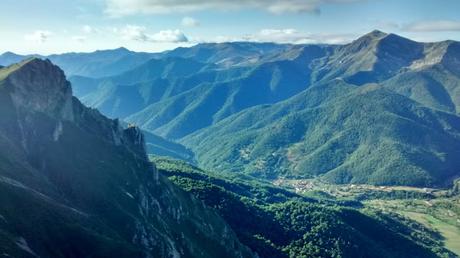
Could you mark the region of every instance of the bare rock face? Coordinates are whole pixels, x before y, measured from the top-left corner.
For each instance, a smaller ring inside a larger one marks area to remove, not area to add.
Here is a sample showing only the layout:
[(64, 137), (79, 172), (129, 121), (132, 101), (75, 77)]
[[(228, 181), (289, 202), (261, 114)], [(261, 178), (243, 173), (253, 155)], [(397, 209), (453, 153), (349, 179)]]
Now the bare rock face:
[(458, 42), (448, 42), (450, 43), (446, 50), (446, 54), (443, 57), (443, 62), (447, 68), (448, 69), (452, 72), (458, 76), (460, 76), (460, 43)]
[(131, 145), (131, 148), (135, 150), (139, 153), (144, 153), (146, 152), (145, 147), (145, 143), (144, 136), (139, 128), (135, 126), (131, 126), (123, 130), (123, 138), (125, 142), (125, 144), (130, 145)]
[(63, 71), (53, 64), (48, 60), (32, 59), (22, 63), (21, 68), (12, 72), (7, 78), (7, 83), (11, 92), (11, 96), (15, 106), (25, 111), (32, 112), (40, 112), (48, 114), (60, 120), (73, 120), (72, 99), (72, 91), (69, 83), (66, 79)]
[(6, 86), (17, 113), (26, 118), (18, 121), (20, 131), (22, 132), (23, 143), (30, 142), (30, 138), (34, 138), (38, 136), (35, 131), (29, 132), (25, 131), (25, 128), (34, 128), (33, 123), (38, 123), (32, 119), (34, 113), (44, 114), (57, 121), (56, 125), (48, 131), (40, 132), (41, 137), (48, 136), (57, 142), (64, 132), (62, 121), (72, 122), (86, 128), (96, 134), (108, 141), (117, 145), (124, 144), (141, 156), (145, 154), (145, 144), (143, 136), (141, 132), (138, 128), (134, 127), (123, 129), (118, 121), (109, 119), (102, 115), (96, 109), (89, 109), (83, 106), (80, 101), (72, 96), (72, 89), (70, 84), (66, 79), (64, 72), (57, 66), (53, 64), (48, 60), (34, 58), (22, 62), (6, 76)]

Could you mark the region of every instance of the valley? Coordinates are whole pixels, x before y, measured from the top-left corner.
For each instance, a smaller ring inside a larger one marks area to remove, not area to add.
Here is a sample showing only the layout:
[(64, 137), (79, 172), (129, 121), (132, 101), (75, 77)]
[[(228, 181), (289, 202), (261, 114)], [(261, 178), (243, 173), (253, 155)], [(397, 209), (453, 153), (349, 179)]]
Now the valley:
[(330, 184), (316, 180), (286, 180), (280, 179), (273, 182), (274, 185), (279, 186), (308, 197), (322, 198), (330, 200), (351, 201), (360, 201), (364, 207), (366, 207), (394, 214), (398, 214), (422, 224), (431, 230), (439, 233), (442, 237), (447, 249), (460, 256), (460, 196), (451, 189), (442, 189), (390, 186), (358, 185), (338, 185)]
[[(356, 249), (346, 244), (346, 241), (364, 242), (373, 247), (369, 250), (374, 258), (386, 255), (400, 257), (416, 256), (429, 257), (428, 253), (416, 253), (417, 248), (424, 247), (432, 250), (437, 257), (455, 257), (459, 255), (458, 244), (460, 224), (460, 201), (459, 196), (447, 190), (426, 189), (409, 187), (378, 187), (366, 185), (335, 185), (322, 182), (301, 180), (279, 180), (275, 182), (264, 182), (251, 177), (212, 172), (200, 169), (183, 162), (166, 158), (152, 157), (152, 161), (158, 166), (159, 171), (180, 187), (190, 192), (218, 211), (232, 226), (243, 243), (265, 256), (265, 251), (271, 249), (269, 257), (330, 257), (335, 252), (346, 257), (368, 256), (366, 247), (360, 246)], [(315, 237), (321, 237), (328, 230), (335, 232), (331, 235), (338, 247), (336, 251), (330, 246), (331, 240), (324, 240), (327, 246), (319, 246), (320, 240), (309, 241), (310, 233), (304, 234), (302, 227), (318, 228), (321, 233)], [(333, 228), (327, 229), (315, 224), (319, 219)], [(392, 253), (393, 241), (399, 241), (396, 253)], [(418, 246), (409, 247), (408, 239), (415, 242)]]

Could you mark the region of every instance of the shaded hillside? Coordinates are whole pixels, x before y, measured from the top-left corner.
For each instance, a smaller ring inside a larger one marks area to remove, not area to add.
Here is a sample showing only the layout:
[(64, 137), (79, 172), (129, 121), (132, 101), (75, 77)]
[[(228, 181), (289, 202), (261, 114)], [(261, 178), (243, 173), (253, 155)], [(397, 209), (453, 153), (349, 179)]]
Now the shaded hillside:
[(186, 161), (192, 163), (196, 162), (194, 154), (191, 150), (180, 144), (169, 140), (149, 132), (142, 131), (145, 139), (146, 147), (146, 151), (148, 155), (162, 156), (166, 156)]
[(205, 68), (206, 64), (196, 62), (192, 60), (179, 58), (171, 59), (169, 58), (162, 60), (153, 59), (131, 70), (116, 76), (97, 79), (87, 78), (79, 76), (70, 78), (71, 81), (76, 89), (77, 95), (85, 104), (98, 109), (109, 117), (118, 118), (124, 118), (143, 109), (150, 104), (157, 102), (172, 90), (170, 84), (175, 84), (179, 78), (186, 77), (196, 73)]
[(425, 58), (415, 62), (408, 68), (406, 72), (396, 75), (383, 83), (385, 86), (394, 91), (409, 97), (427, 106), (449, 112), (458, 114), (460, 109), (460, 74), (459, 70), (460, 56), (460, 42), (447, 41), (438, 43), (428, 44), (425, 47)]
[[(179, 138), (209, 125), (245, 108), (259, 104), (272, 103), (291, 97), (308, 87), (310, 71), (307, 64), (300, 62), (295, 58), (289, 59), (285, 56), (286, 60), (277, 58), (270, 62), (263, 63), (253, 67), (237, 67), (222, 70), (212, 65), (196, 62), (191, 59), (175, 58), (167, 58), (159, 60), (152, 60), (128, 72), (115, 76), (96, 80), (82, 77), (72, 77), (71, 82), (75, 84), (77, 95), (87, 105), (97, 108), (110, 117), (120, 117), (129, 122), (168, 138)], [(312, 57), (321, 53), (311, 52)], [(305, 55), (304, 52), (297, 55)]]
[(309, 71), (298, 66), (292, 61), (279, 61), (270, 63), (265, 63), (251, 69), (241, 77), (226, 81), (211, 83), (202, 83), (193, 88), (175, 96), (151, 105), (139, 112), (129, 116), (126, 120), (166, 137), (174, 139), (181, 138), (199, 129), (209, 126), (222, 119), (243, 109), (259, 104), (274, 103), (292, 96), (308, 87), (309, 81)]

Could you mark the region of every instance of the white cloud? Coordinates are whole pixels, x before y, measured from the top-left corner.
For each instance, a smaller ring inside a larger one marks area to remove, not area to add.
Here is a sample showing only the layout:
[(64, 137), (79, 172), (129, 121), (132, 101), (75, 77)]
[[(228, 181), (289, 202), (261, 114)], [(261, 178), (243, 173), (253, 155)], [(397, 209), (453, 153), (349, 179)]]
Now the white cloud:
[(340, 44), (347, 43), (353, 40), (358, 35), (350, 34), (313, 34), (301, 32), (295, 29), (289, 28), (287, 29), (264, 29), (256, 33), (247, 35), (240, 37), (236, 37), (220, 36), (215, 39), (216, 42), (231, 42), (238, 41), (261, 42), (290, 43), (293, 44), (317, 44), (321, 43), (326, 44)]
[(94, 30), (91, 26), (87, 25), (85, 25), (82, 27), (82, 31), (87, 34), (90, 34), (94, 32)]
[(252, 35), (248, 38), (258, 41), (270, 41), (282, 43), (294, 43), (299, 41), (303, 41), (308, 36), (294, 29), (262, 29), (258, 34)]
[(26, 40), (42, 43), (46, 42), (48, 39), (52, 34), (50, 31), (42, 30), (37, 30), (33, 32), (33, 33), (25, 35), (24, 37)]
[(401, 25), (398, 23), (392, 21), (382, 20), (378, 20), (376, 21), (375, 22), (375, 29), (378, 29), (384, 31), (391, 30), (389, 31), (399, 30), (401, 29)]
[(171, 43), (175, 43), (188, 42), (187, 37), (179, 30), (163, 30), (153, 34), (148, 34), (146, 27), (133, 25), (128, 25), (121, 29), (114, 29), (114, 33), (115, 32), (120, 34), (124, 40), (130, 40), (146, 42), (154, 42)]
[(139, 13), (164, 13), (187, 12), (197, 11), (209, 9), (218, 9), (222, 10), (237, 9), (258, 9), (267, 11), (275, 14), (290, 13), (319, 13), (321, 4), (342, 4), (362, 1), (366, 0), (231, 0), (233, 1), (225, 0), (145, 0), (105, 0), (106, 4), (106, 13), (112, 16), (120, 16), (131, 15)]
[(411, 23), (404, 26), (403, 25), (403, 30), (407, 31), (418, 32), (434, 32), (455, 31), (460, 31), (460, 21), (446, 20), (438, 20), (436, 21), (423, 21)]
[(196, 27), (200, 25), (199, 21), (191, 17), (184, 17), (181, 22), (182, 26), (187, 27)]
[(123, 28), (119, 30), (119, 31), (121, 35), (124, 40), (147, 41), (148, 40), (148, 36), (146, 34), (146, 28), (142, 26), (130, 25), (128, 25)]
[(78, 43), (82, 43), (86, 41), (87, 39), (87, 37), (85, 36), (74, 36), (73, 35), (72, 40), (78, 42)]
[(163, 30), (159, 32), (150, 36), (150, 41), (157, 42), (168, 42), (173, 43), (188, 42), (188, 38), (179, 30)]
[(267, 7), (268, 11), (275, 14), (292, 13), (319, 13), (320, 11), (319, 7), (319, 3), (317, 3), (321, 1), (281, 1), (273, 3)]

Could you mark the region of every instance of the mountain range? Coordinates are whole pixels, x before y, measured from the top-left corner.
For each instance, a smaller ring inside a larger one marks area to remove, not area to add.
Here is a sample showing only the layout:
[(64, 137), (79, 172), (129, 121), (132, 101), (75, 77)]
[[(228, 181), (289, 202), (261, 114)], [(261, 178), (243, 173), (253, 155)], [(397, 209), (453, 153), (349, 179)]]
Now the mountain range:
[[(71, 84), (66, 79), (62, 70), (47, 59), (32, 58), (0, 69), (0, 211), (0, 253), (6, 257), (233, 257), (237, 258), (254, 257), (455, 257), (454, 253), (446, 248), (441, 235), (420, 224), (403, 217), (367, 208), (358, 200), (303, 196), (256, 178), (233, 173), (204, 171), (185, 162), (159, 157), (147, 157), (148, 140), (178, 153), (188, 153), (179, 144), (167, 141), (120, 120), (107, 118), (95, 109), (84, 106), (72, 93)], [(431, 197), (429, 193), (420, 193), (416, 196)]]
[[(204, 168), (246, 174), (267, 179), (288, 178), (317, 178), (336, 183), (364, 183), (382, 185), (448, 186), (459, 176), (460, 128), (459, 108), (460, 102), (460, 42), (451, 41), (421, 43), (393, 34), (373, 31), (346, 45), (300, 45), (240, 42), (216, 44), (199, 44), (190, 48), (183, 48), (156, 54), (137, 53), (128, 51), (130, 58), (137, 60), (146, 59), (142, 64), (125, 66), (117, 63), (118, 57), (112, 64), (101, 61), (101, 73), (91, 74), (88, 67), (78, 72), (70, 65), (62, 65), (74, 88), (75, 95), (85, 104), (98, 109), (110, 118), (119, 118), (150, 133), (181, 144), (192, 151), (197, 163)], [(80, 55), (85, 57), (78, 66), (90, 67), (91, 61), (103, 51)], [(0, 65), (6, 65), (11, 58), (11, 53), (0, 56)], [(127, 50), (111, 50), (113, 55), (124, 56)], [(106, 72), (105, 67), (112, 67), (111, 72)], [(52, 56), (57, 60), (68, 60)]]
[(73, 53), (55, 54), (46, 56), (37, 54), (27, 55), (21, 55), (10, 52), (3, 53), (0, 57), (0, 65), (5, 66), (13, 64), (32, 57), (43, 58), (47, 58), (64, 70), (67, 76), (76, 75), (95, 77), (100, 77), (114, 75), (131, 69), (136, 66), (140, 65), (154, 57), (156, 54), (134, 52), (122, 47), (121, 48), (110, 50), (101, 50), (90, 53)]

